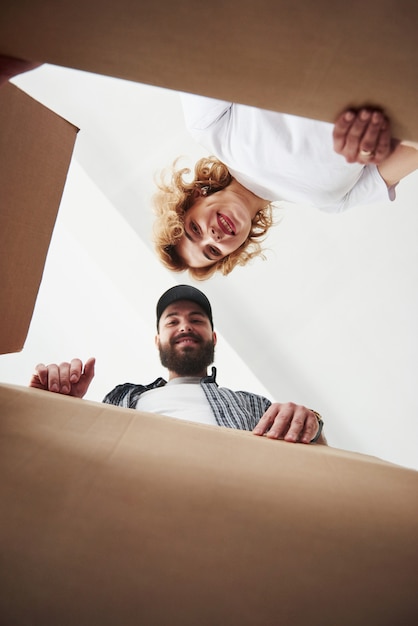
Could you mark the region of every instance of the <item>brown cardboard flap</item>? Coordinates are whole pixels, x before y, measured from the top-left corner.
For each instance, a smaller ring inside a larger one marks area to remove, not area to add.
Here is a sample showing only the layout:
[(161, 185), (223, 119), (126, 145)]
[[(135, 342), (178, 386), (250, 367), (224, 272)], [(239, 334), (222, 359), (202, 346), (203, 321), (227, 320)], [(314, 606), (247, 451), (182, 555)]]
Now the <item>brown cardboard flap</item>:
[(77, 131), (75, 127), (33, 99), (9, 82), (0, 88), (0, 251), (1, 273), (0, 310), (1, 327), (0, 332), (0, 353), (7, 353), (22, 350), (32, 315), (50, 241), (68, 170)]
[(0, 497), (2, 504), (0, 551), (2, 556), (0, 610), (2, 624), (141, 624), (194, 625), (235, 624), (245, 626), (281, 624), (331, 626), (413, 624), (418, 612), (416, 585), (418, 565), (418, 473), (369, 457), (318, 446), (295, 445), (255, 437), (251, 433), (195, 424), (56, 395), (32, 389), (0, 385)]
[(384, 107), (392, 118), (396, 137), (418, 141), (418, 40), (417, 33), (418, 3), (414, 0), (386, 0), (338, 2), (334, 0), (214, 0), (208, 5), (197, 0), (172, 1), (92, 0), (87, 3), (76, 0), (31, 0), (7, 0), (2, 2), (2, 19), (0, 23), (0, 53), (31, 60), (47, 62), (244, 103), (329, 121), (347, 105), (378, 104)]

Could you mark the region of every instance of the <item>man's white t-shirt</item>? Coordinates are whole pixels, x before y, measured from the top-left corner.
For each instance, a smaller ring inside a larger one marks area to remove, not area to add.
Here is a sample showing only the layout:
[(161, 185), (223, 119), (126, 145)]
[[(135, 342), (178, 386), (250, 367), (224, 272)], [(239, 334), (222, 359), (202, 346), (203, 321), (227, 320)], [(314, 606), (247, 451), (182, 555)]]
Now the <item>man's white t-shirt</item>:
[(215, 418), (208, 402), (204, 391), (201, 386), (199, 377), (182, 377), (170, 380), (165, 386), (146, 391), (142, 394), (138, 400), (136, 408), (142, 411), (156, 413), (167, 416), (190, 421), (211, 425), (217, 425)]

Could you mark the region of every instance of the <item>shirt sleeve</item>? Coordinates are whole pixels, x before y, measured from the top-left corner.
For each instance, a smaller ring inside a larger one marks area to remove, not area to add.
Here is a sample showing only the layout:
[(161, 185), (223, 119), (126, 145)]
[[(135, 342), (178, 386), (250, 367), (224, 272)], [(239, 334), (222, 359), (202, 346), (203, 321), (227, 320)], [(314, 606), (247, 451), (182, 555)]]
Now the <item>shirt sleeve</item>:
[(342, 198), (341, 202), (337, 205), (336, 204), (325, 206), (318, 205), (318, 208), (326, 212), (341, 212), (356, 206), (387, 202), (388, 200), (392, 201), (396, 199), (396, 185), (388, 187), (380, 174), (376, 165), (368, 165), (363, 168), (361, 175), (356, 183), (348, 193)]
[(237, 396), (239, 396), (242, 402), (251, 415), (251, 420), (250, 429), (253, 429), (258, 423), (261, 418), (267, 410), (272, 404), (270, 400), (263, 396), (255, 394), (245, 391), (237, 391)]
[(225, 115), (229, 114), (232, 106), (231, 102), (185, 93), (180, 93), (181, 100), (185, 122), (189, 131), (199, 131), (207, 129)]
[(135, 385), (131, 383), (125, 383), (117, 386), (112, 390), (103, 398), (102, 402), (125, 408), (135, 408), (134, 403), (135, 405), (137, 400), (135, 397), (135, 393), (139, 390), (141, 391), (145, 388), (141, 385)]

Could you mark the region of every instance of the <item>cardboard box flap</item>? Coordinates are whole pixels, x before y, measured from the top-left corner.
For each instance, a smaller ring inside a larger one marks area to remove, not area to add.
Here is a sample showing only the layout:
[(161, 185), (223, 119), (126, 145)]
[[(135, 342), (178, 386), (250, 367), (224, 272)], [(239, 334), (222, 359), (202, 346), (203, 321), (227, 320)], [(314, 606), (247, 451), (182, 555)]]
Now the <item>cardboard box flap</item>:
[(24, 344), (33, 312), (49, 245), (71, 158), (77, 131), (75, 127), (33, 99), (9, 82), (0, 88), (0, 249), (1, 271), (0, 312), (1, 325), (0, 334), (0, 353), (9, 353), (21, 350)]
[(31, 60), (51, 63), (161, 86), (330, 121), (347, 105), (361, 105), (368, 102), (383, 106), (393, 120), (395, 136), (418, 141), (418, 41), (417, 32), (418, 4), (413, 0), (377, 0), (365, 4), (362, 0), (340, 3), (333, 0), (239, 0), (215, 0), (211, 4), (190, 0), (174, 3), (170, 0), (133, 2), (129, 0), (100, 1), (65, 0), (58, 3), (51, 0), (9, 0), (2, 3), (2, 19), (0, 23), (0, 53)]
[(201, 626), (225, 625), (370, 626), (414, 624), (418, 613), (416, 586), (418, 567), (417, 514), (418, 473), (371, 457), (323, 447), (293, 444), (256, 437), (248, 432), (201, 425), (25, 388), (0, 385), (0, 499), (2, 503), (0, 622), (7, 624), (67, 624)]

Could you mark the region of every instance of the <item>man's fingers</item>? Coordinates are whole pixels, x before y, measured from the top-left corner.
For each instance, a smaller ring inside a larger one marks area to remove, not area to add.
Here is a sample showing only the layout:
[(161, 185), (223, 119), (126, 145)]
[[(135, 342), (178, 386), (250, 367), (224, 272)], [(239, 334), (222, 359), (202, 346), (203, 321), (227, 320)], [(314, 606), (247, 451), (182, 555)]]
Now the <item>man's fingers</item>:
[(257, 435), (264, 435), (268, 429), (271, 422), (269, 415), (270, 415), (269, 410), (268, 410), (262, 417), (252, 432)]
[(60, 380), (59, 369), (56, 364), (51, 364), (47, 366), (47, 389), (52, 392), (59, 393), (60, 389)]
[[(65, 394), (69, 394), (71, 389), (70, 374), (70, 364), (66, 362), (62, 362), (57, 369), (58, 370), (59, 386), (59, 393)], [(52, 366), (55, 367), (57, 366)]]
[(43, 363), (40, 363), (36, 366), (29, 383), (29, 387), (37, 388), (46, 390), (48, 382), (47, 369)]
[(37, 377), (42, 384), (42, 385), (47, 386), (48, 382), (48, 375), (47, 366), (42, 363), (38, 363), (35, 368), (35, 372), (33, 375), (32, 379), (33, 379)]
[(48, 390), (55, 393), (60, 393), (65, 395), (69, 394), (71, 389), (70, 376), (70, 364), (66, 362), (62, 362), (59, 366), (55, 364), (51, 364), (47, 366), (48, 378)]
[[(285, 436), (288, 431), (290, 425), (295, 418), (296, 414), (300, 415), (300, 408), (304, 408), (292, 403), (273, 403), (268, 411), (270, 427), (266, 435), (268, 438), (275, 439), (286, 438)], [(294, 439), (290, 438), (289, 441)]]
[(319, 425), (318, 420), (316, 416), (313, 412), (310, 412), (305, 422), (303, 433), (300, 438), (300, 442), (305, 444), (309, 444), (314, 438), (318, 432)]
[(45, 365), (41, 362), (35, 367), (35, 372), (32, 376), (29, 386), (43, 389), (51, 392), (78, 397), (83, 397), (94, 375), (95, 358), (90, 358), (87, 362), (83, 373), (83, 365), (81, 359), (72, 359), (71, 363), (63, 362), (58, 365), (54, 364)]
[(94, 357), (87, 359), (84, 369), (84, 375), (86, 378), (86, 382), (90, 383), (94, 376), (95, 372), (95, 359)]
[(318, 431), (318, 419), (313, 411), (301, 405), (297, 405), (293, 403), (273, 403), (262, 417), (253, 431), (254, 434), (263, 435), (271, 439), (283, 439), (288, 442), (294, 443), (298, 442), (306, 444), (311, 442), (314, 438)]
[(288, 428), (289, 423), (292, 418), (291, 411), (287, 409), (281, 408), (278, 413), (275, 417), (273, 422), (269, 430), (266, 434), (267, 438), (277, 439), (282, 438), (286, 432)]
[[(89, 358), (86, 363), (84, 369), (81, 373), (77, 381), (78, 382), (73, 383), (71, 394), (75, 397), (81, 398), (85, 395), (94, 376), (95, 358)], [(78, 374), (78, 367), (80, 367), (82, 371), (82, 363), (78, 359), (74, 359), (72, 363), (72, 367), (74, 367)]]
[(303, 437), (302, 442), (306, 444), (310, 444), (315, 437), (317, 436), (320, 425), (316, 416), (310, 421), (310, 425), (311, 425)]
[(69, 382), (72, 383), (76, 383), (79, 381), (82, 374), (82, 368), (83, 370), (82, 362), (80, 359), (76, 358), (71, 360), (71, 362), (69, 372)]
[(307, 409), (301, 406), (296, 407), (290, 419), (290, 423), (289, 428), (284, 437), (284, 440), (290, 442), (296, 442), (300, 441), (302, 434), (304, 430), (307, 417)]
[[(304, 407), (299, 407), (292, 403), (273, 403), (262, 417), (256, 427), (254, 428), (253, 433), (259, 435), (264, 435), (268, 438), (273, 439), (280, 439), (284, 438), (288, 441), (297, 441), (304, 423), (303, 414)], [(291, 423), (293, 426), (293, 430), (288, 430)]]

